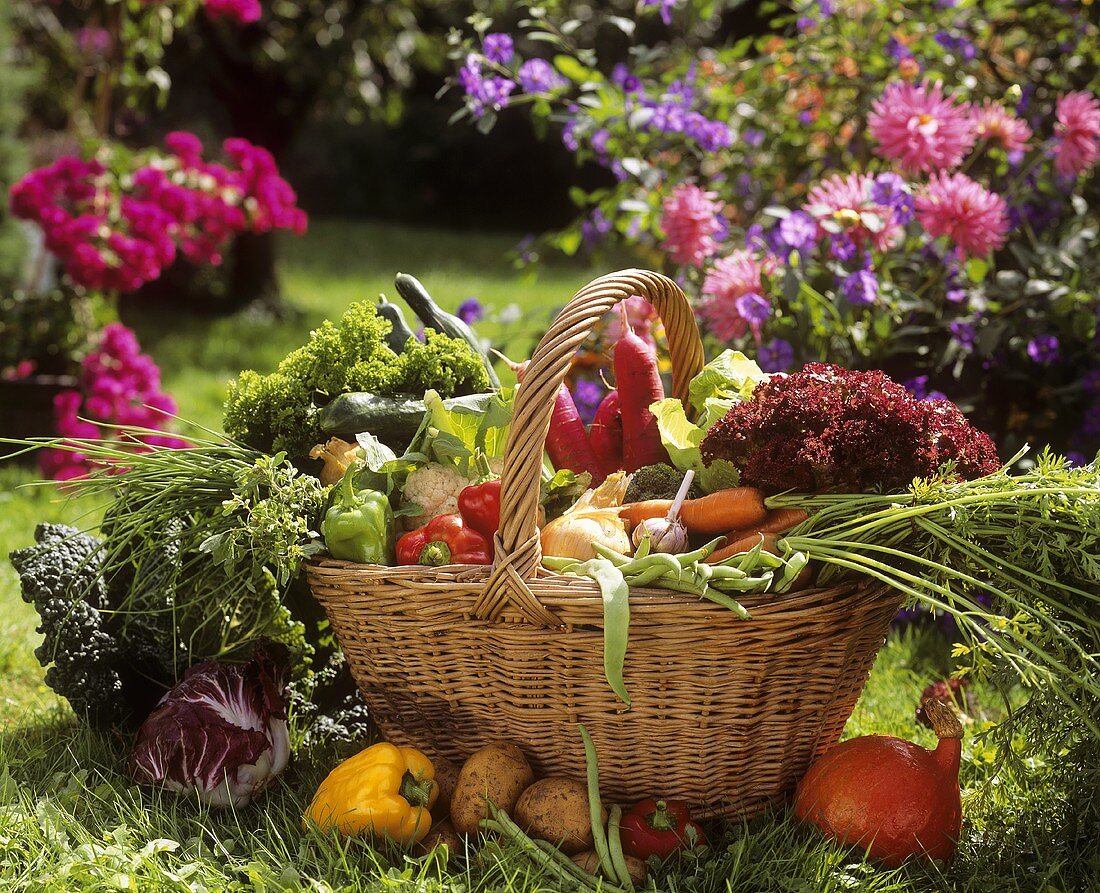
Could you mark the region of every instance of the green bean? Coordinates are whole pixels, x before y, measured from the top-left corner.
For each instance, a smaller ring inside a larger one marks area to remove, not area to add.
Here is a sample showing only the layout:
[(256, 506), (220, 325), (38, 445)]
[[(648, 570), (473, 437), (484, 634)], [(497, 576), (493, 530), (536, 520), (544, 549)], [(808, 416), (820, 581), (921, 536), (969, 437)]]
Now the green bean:
[(568, 572), (581, 563), (578, 559), (544, 555), (542, 558), (542, 565), (548, 569), (559, 572)]
[[(574, 879), (586, 889), (599, 889), (604, 891), (619, 890), (620, 888), (608, 883), (602, 877), (588, 873), (579, 865), (567, 857), (559, 863), (564, 870), (572, 875)], [(550, 843), (539, 839), (532, 839), (535, 845), (557, 861), (564, 854)]]
[(740, 618), (744, 620), (750, 620), (751, 616), (747, 609), (740, 603), (712, 587), (708, 587), (701, 596), (732, 611)]
[(714, 580), (737, 579), (744, 579), (748, 576), (746, 572), (735, 566), (721, 564), (707, 565), (712, 568), (710, 579)]
[(635, 574), (625, 575), (628, 585), (632, 588), (637, 588), (646, 586), (653, 582), (658, 581), (668, 573), (665, 568), (659, 565), (654, 565), (653, 567)]
[(626, 575), (630, 575), (647, 572), (654, 567), (660, 567), (664, 569), (664, 573), (680, 576), (683, 572), (683, 567), (677, 556), (669, 553), (663, 553), (657, 552), (640, 559), (635, 559), (618, 568)]
[(769, 570), (760, 576), (741, 579), (731, 578), (712, 581), (712, 586), (722, 591), (728, 591), (762, 593), (767, 591), (772, 581), (772, 574)]
[(635, 559), (644, 558), (650, 554), (652, 542), (648, 533), (648, 529), (643, 527), (644, 534), (641, 543), (639, 543), (635, 550), (634, 557)]
[(607, 560), (618, 567), (627, 564), (632, 560), (630, 556), (618, 552), (598, 542), (593, 542), (593, 548), (598, 556)]
[(623, 670), (628, 643), (630, 614), (629, 587), (621, 570), (608, 559), (599, 558), (590, 560), (578, 566), (575, 572), (591, 579), (599, 586), (603, 603), (604, 625), (604, 661), (605, 675), (609, 685), (616, 695), (629, 707), (631, 702), (623, 678)]
[(599, 858), (601, 869), (607, 878), (614, 879), (616, 875), (615, 867), (612, 862), (602, 818), (602, 807), (599, 788), (598, 763), (598, 756), (593, 740), (584, 725), (580, 723), (579, 727), (586, 755), (586, 769), (589, 800), (590, 820), (593, 834), (594, 848)]
[(614, 805), (610, 811), (608, 827), (608, 842), (610, 858), (616, 871), (618, 881), (628, 893), (633, 893), (635, 888), (629, 872), (621, 842), (620, 825), (622, 817), (622, 808), (618, 805)]
[(705, 561), (721, 544), (725, 542), (725, 537), (717, 537), (703, 546), (693, 551), (680, 554), (678, 557), (682, 566), (686, 567), (696, 563)]

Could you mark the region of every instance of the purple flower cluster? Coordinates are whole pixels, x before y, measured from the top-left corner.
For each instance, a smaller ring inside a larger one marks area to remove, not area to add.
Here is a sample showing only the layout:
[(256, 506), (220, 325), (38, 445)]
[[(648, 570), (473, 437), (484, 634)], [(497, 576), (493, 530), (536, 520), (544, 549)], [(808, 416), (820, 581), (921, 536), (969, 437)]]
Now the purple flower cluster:
[(1058, 360), (1060, 343), (1058, 338), (1053, 335), (1041, 335), (1029, 341), (1026, 348), (1027, 353), (1033, 362), (1042, 365), (1048, 365)]
[(248, 24), (258, 21), (262, 14), (261, 0), (203, 0), (204, 10), (208, 17), (215, 20), (221, 18), (240, 24)]
[(913, 395), (915, 399), (923, 401), (928, 400), (944, 400), (948, 399), (945, 394), (936, 390), (928, 390), (929, 375), (920, 375), (903, 382), (906, 389)]
[(296, 205), (295, 192), (278, 173), (271, 153), (242, 139), (226, 140), (223, 147), (233, 167), (202, 161), (203, 145), (193, 134), (177, 132), (165, 138), (171, 155), (159, 155), (122, 171), (111, 170), (100, 160), (66, 156), (51, 165), (30, 172), (11, 188), (11, 206), (15, 216), (36, 222), (44, 232), (46, 245), (58, 258), (74, 283), (93, 290), (129, 293), (158, 278), (179, 254), (196, 263), (220, 264), (222, 247), (237, 233), (288, 229), (300, 233), (306, 229), (307, 217)]
[(482, 68), (482, 62), (476, 54), (469, 54), (463, 67), (459, 70), (458, 79), (466, 95), (467, 106), (474, 118), (482, 118), (489, 110), (498, 111), (507, 106), (511, 94), (517, 86), (515, 81), (497, 75), (484, 76)]
[(760, 345), (757, 351), (757, 363), (764, 372), (771, 373), (786, 372), (794, 364), (794, 349), (790, 343), (782, 339), (774, 339), (768, 343)]
[[(104, 436), (104, 427), (133, 426), (164, 432), (166, 422), (178, 411), (175, 402), (160, 389), (160, 371), (148, 354), (142, 354), (134, 332), (120, 323), (111, 323), (102, 330), (99, 343), (82, 361), (80, 388), (61, 392), (54, 400), (55, 425), (59, 436), (76, 439), (96, 439)], [(86, 475), (93, 467), (87, 455), (78, 451), (51, 449), (41, 452), (40, 463), (43, 474), (55, 480), (67, 480)], [(138, 449), (188, 447), (188, 442), (169, 434), (148, 433), (137, 437)]]
[(524, 61), (519, 68), (517, 74), (522, 90), (527, 93), (548, 93), (565, 88), (569, 83), (568, 79), (556, 71), (548, 61), (540, 58), (534, 58)]

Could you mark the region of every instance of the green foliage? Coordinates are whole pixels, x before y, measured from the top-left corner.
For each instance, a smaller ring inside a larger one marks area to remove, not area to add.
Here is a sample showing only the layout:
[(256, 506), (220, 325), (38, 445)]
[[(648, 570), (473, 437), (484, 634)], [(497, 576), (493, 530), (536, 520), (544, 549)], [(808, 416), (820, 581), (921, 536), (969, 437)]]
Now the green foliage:
[(246, 370), (229, 387), (224, 420), (225, 433), (256, 449), (286, 452), (302, 458), (322, 438), (317, 419), (320, 404), (340, 394), (356, 391), (386, 396), (409, 394), (419, 396), (432, 387), (444, 397), (483, 392), (489, 385), (482, 360), (465, 341), (427, 330), (424, 344), (411, 338), (402, 354), (395, 354), (384, 341), (391, 328), (389, 321), (378, 315), (372, 303), (362, 302), (351, 304), (337, 325), (327, 320), (312, 332), (307, 344), (289, 353), (279, 364), (275, 373), (265, 376)]
[[(18, 55), (13, 38), (12, 9), (6, 4), (0, 7), (0, 196), (4, 196), (0, 204), (0, 294), (6, 294), (14, 284), (25, 263), (26, 240), (17, 222), (11, 217), (6, 198), (9, 189), (27, 167), (26, 151), (21, 139), (20, 131), (24, 116), (24, 99), (26, 91), (33, 78), (33, 70)], [(0, 368), (7, 364), (0, 359)]]

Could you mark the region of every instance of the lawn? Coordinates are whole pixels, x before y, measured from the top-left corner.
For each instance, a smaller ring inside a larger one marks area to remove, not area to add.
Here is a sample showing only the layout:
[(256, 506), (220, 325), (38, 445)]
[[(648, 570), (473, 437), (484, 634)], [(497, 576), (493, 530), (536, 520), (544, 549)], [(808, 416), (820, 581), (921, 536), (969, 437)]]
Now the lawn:
[[(302, 832), (298, 819), (314, 788), (338, 755), (327, 749), (300, 750), (283, 780), (258, 803), (236, 813), (209, 813), (188, 802), (139, 790), (125, 778), (126, 738), (92, 733), (78, 725), (67, 706), (46, 689), (32, 650), (36, 643), (34, 613), (20, 601), (14, 571), (2, 561), (0, 577), (0, 875), (4, 890), (266, 891), (325, 890), (532, 890), (553, 888), (534, 870), (508, 853), (486, 848), (479, 858), (443, 866), (437, 856), (373, 851), (362, 842), (339, 843)], [(524, 281), (504, 256), (514, 239), (322, 220), (305, 239), (286, 244), (282, 280), (299, 317), (278, 321), (254, 317), (213, 320), (160, 311), (132, 319), (186, 417), (217, 428), (225, 381), (245, 365), (266, 371), (324, 317), (337, 315), (349, 302), (392, 291), (392, 276), (398, 269), (416, 274), (448, 309), (472, 294), (490, 308), (490, 319), (478, 329), (517, 354), (529, 349), (532, 334), (591, 274), (579, 265), (549, 269), (534, 281)], [(1099, 828), (1084, 825), (1076, 799), (1089, 796), (1058, 784), (1058, 769), (1034, 758), (1002, 766), (976, 737), (985, 716), (997, 715), (993, 694), (978, 691), (979, 708), (964, 747), (963, 784), (967, 820), (957, 862), (946, 868), (915, 866), (884, 872), (794, 826), (782, 813), (715, 829), (710, 850), (656, 875), (658, 888), (673, 891), (978, 890), (1064, 892), (1097, 888), (1100, 868)], [(932, 745), (932, 736), (913, 722), (913, 709), (922, 687), (943, 676), (947, 649), (938, 631), (894, 635), (881, 654), (845, 734), (892, 733)], [(39, 520), (93, 521), (96, 507), (65, 500), (49, 489), (17, 488), (35, 478), (31, 471), (0, 467), (0, 552), (27, 545)]]

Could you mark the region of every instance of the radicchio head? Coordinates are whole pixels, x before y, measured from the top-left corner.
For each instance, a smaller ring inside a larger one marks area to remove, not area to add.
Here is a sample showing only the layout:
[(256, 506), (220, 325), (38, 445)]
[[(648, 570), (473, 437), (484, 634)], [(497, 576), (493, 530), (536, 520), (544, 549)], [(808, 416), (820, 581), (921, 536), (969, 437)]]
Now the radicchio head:
[(287, 651), (282, 645), (267, 643), (259, 645), (249, 661), (241, 666), (212, 661), (195, 665), (162, 699), (138, 731), (131, 760), (133, 775), (139, 783), (159, 786), (184, 794), (195, 793), (203, 802), (215, 807), (244, 806), (263, 790), (286, 768), (290, 752), (285, 695), (288, 674)]

